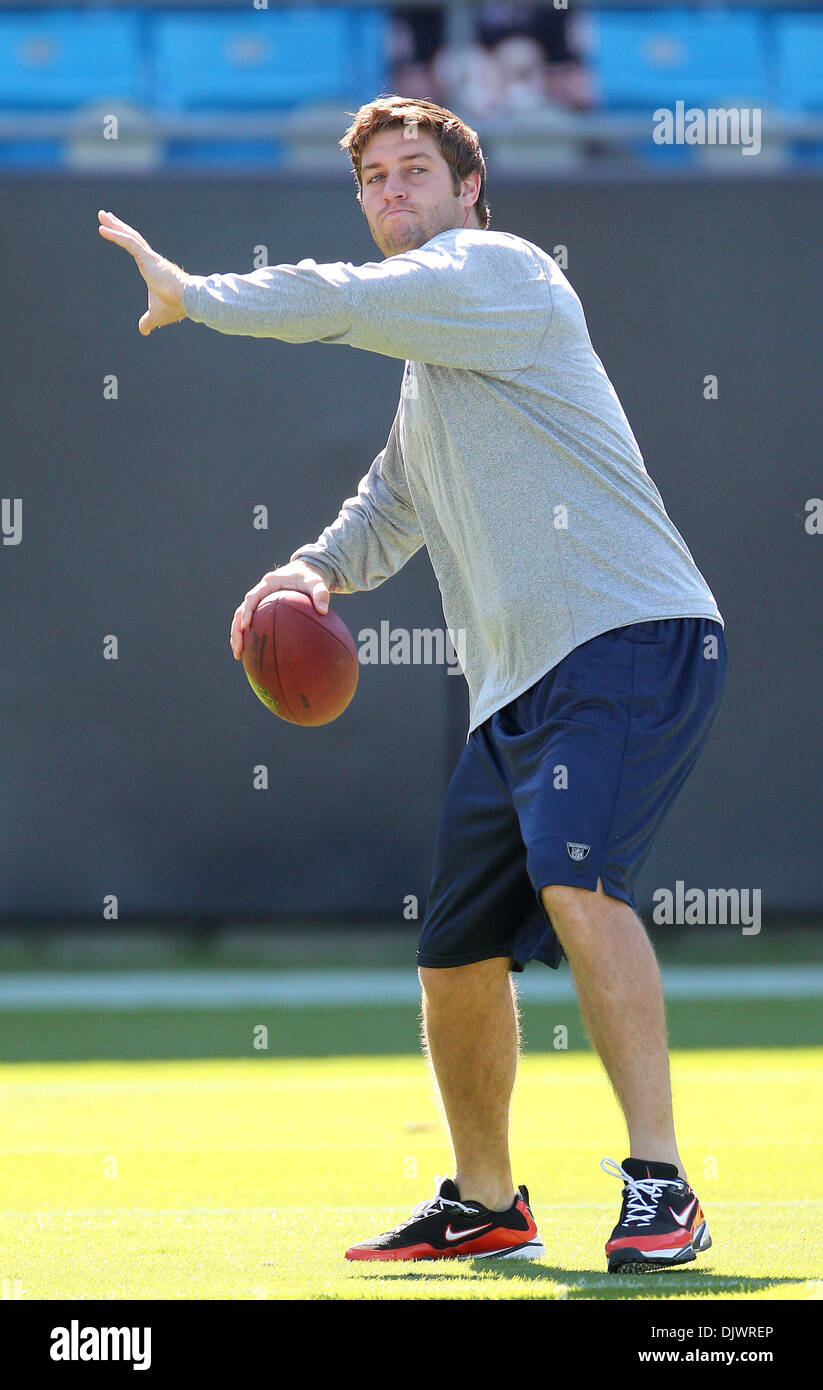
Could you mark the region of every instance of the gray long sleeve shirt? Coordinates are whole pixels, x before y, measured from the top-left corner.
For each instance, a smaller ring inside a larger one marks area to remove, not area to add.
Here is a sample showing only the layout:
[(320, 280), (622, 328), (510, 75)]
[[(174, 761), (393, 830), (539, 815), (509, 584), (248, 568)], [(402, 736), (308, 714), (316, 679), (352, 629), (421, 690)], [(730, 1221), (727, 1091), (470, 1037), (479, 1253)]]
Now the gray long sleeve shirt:
[(433, 237), (423, 246), (378, 262), (317, 264), (312, 258), (238, 275), (191, 276), (182, 296), (187, 317), (224, 333), (342, 344), (405, 360), (400, 399), (387, 442), (331, 526), (291, 555), (315, 564), (344, 593), (373, 588), (394, 574), (425, 543), (440, 587), (446, 623), (469, 685), (471, 731), (553, 668), (575, 647), (616, 626), (665, 618), (699, 616), (724, 624), (716, 603), (649, 475), (624, 411), (590, 339), (580, 300), (555, 260), (539, 247), (509, 232), (452, 228)]

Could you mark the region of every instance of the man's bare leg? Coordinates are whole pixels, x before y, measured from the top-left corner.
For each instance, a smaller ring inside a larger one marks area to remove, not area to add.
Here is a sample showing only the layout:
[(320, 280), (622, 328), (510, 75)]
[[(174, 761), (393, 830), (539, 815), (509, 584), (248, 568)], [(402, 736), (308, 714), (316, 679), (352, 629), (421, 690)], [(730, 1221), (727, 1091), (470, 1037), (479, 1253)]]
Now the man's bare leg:
[(656, 957), (644, 926), (628, 904), (606, 895), (598, 878), (597, 892), (563, 885), (546, 886), (540, 894), (570, 964), (585, 1024), (627, 1119), (631, 1157), (675, 1164), (681, 1176), (686, 1177), (675, 1139), (662, 983)]
[(454, 1149), (456, 1165), (455, 1179), (462, 1199), (479, 1202), (496, 1212), (510, 1207), (515, 1197), (508, 1145), (509, 1107), (515, 1077), (519, 1045), (519, 1030), (513, 984), (509, 977), (509, 957), (497, 957), (469, 965), (450, 968), (419, 968), (423, 997), (423, 1042), (437, 1081)]

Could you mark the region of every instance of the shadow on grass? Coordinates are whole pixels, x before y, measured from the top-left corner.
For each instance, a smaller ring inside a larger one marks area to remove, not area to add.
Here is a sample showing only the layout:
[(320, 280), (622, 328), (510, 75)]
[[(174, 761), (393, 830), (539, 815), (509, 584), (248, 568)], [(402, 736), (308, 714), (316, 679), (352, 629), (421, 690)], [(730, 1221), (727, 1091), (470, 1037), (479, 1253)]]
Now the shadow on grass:
[(464, 1284), (466, 1272), (493, 1276), (494, 1280), (509, 1280), (561, 1286), (560, 1298), (569, 1300), (595, 1298), (636, 1299), (684, 1295), (751, 1295), (777, 1286), (804, 1283), (804, 1276), (768, 1277), (714, 1274), (709, 1270), (689, 1266), (645, 1274), (609, 1274), (606, 1269), (566, 1269), (537, 1262), (515, 1261), (508, 1259), (459, 1259), (459, 1269), (443, 1269), (443, 1261), (415, 1261), (412, 1269), (389, 1269), (383, 1262), (380, 1272), (381, 1281), (392, 1280), (400, 1282), (431, 1280), (441, 1285), (450, 1279), (457, 1285)]

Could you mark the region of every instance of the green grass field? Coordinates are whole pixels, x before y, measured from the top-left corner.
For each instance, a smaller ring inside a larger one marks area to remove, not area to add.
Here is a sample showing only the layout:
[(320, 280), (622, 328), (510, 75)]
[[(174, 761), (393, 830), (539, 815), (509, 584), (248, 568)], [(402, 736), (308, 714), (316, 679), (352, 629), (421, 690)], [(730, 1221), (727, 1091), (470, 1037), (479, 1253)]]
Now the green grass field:
[[(627, 1154), (622, 1120), (598, 1061), (581, 1040), (566, 1051), (530, 1051), (522, 1060), (513, 1116), (514, 1180), (528, 1183), (546, 1252), (544, 1260), (524, 1267), (499, 1261), (375, 1265), (349, 1264), (342, 1256), (347, 1244), (395, 1224), (433, 1192), (433, 1177), (451, 1172), (450, 1154), (424, 1062), (415, 1054), (287, 1057), (272, 1054), (163, 1060), (146, 1057), (149, 1035), (158, 1046), (158, 1020), (112, 1015), (113, 1038), (130, 1030), (135, 1060), (7, 1062), (0, 1066), (2, 1106), (0, 1277), (11, 1282), (4, 1295), (29, 1299), (695, 1299), (819, 1299), (823, 1290), (820, 1159), (823, 1115), (816, 1100), (823, 1048), (806, 1046), (677, 1047), (672, 1063), (680, 1148), (707, 1215), (715, 1246), (693, 1266), (652, 1276), (608, 1276), (602, 1247), (620, 1211), (620, 1183), (600, 1171), (599, 1158)], [(83, 1014), (63, 1022), (66, 1054), (82, 1050)], [(7, 1041), (22, 1022), (34, 1038), (36, 1019), (3, 1019)], [(414, 1039), (415, 1019), (399, 1009), (403, 1035)], [(798, 1000), (775, 1007), (786, 1014), (786, 1031)], [(375, 1036), (367, 1009), (361, 1030)]]

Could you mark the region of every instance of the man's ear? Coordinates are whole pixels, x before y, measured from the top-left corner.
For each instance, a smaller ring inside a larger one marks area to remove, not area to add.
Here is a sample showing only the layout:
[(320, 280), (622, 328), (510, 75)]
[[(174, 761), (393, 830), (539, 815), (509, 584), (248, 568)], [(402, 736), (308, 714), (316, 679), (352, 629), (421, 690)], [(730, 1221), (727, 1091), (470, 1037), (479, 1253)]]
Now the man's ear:
[[(476, 170), (463, 181), (464, 185), (469, 184), (476, 180), (475, 186), (473, 190), (475, 195), (472, 203), (465, 205), (469, 207), (475, 206), (479, 198), (480, 186), (480, 175)], [(472, 191), (472, 188), (467, 189), (465, 188), (461, 191)]]

